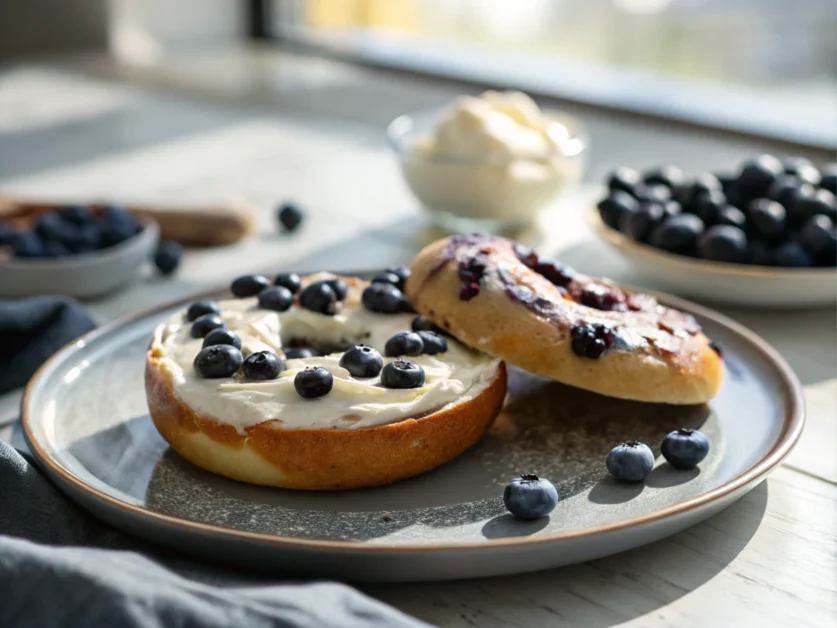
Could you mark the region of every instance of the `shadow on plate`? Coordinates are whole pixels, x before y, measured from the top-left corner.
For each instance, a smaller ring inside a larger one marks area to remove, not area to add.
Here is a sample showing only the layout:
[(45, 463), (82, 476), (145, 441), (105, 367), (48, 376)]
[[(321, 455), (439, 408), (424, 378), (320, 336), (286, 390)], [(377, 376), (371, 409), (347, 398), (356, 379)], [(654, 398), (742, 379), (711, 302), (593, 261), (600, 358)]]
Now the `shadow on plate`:
[(508, 538), (517, 537), (530, 536), (544, 529), (549, 524), (550, 520), (549, 516), (539, 518), (531, 521), (518, 519), (510, 514), (504, 514), (489, 520), (482, 528), (482, 533), (485, 538), (490, 539)]
[(655, 467), (655, 468), (645, 481), (646, 485), (653, 488), (668, 488), (680, 485), (695, 479), (700, 475), (701, 471), (699, 467), (692, 469), (676, 469), (667, 463), (663, 463)]

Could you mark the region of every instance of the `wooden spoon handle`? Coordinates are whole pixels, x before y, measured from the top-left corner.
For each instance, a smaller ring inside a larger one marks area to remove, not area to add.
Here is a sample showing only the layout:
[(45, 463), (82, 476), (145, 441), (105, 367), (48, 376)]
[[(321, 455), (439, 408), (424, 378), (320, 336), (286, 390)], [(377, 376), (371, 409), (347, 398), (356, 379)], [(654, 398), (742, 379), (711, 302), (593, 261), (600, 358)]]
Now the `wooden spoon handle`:
[[(253, 206), (243, 201), (228, 201), (214, 204), (186, 206), (144, 205), (127, 205), (126, 209), (138, 216), (152, 219), (158, 223), (162, 239), (175, 241), (188, 246), (212, 246), (234, 243), (251, 234), (255, 227), (255, 212)], [(0, 218), (19, 221), (32, 220), (42, 213), (53, 211), (66, 203), (7, 197), (0, 197)], [(88, 204), (95, 210), (102, 208), (102, 203)]]

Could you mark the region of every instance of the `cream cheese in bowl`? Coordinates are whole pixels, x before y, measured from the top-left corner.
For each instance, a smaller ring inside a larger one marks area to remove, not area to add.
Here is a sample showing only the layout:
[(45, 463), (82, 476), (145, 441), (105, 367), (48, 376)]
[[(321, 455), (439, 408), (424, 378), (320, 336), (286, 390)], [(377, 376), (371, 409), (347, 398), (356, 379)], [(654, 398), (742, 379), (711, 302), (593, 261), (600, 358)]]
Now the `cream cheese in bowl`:
[(443, 110), (402, 116), (390, 125), (389, 136), (400, 155), (403, 176), (418, 199), (445, 226), (457, 229), (456, 219), (494, 224), (499, 227), (530, 224), (543, 208), (549, 204), (565, 186), (579, 180), (582, 168), (581, 157), (585, 144), (571, 120), (542, 111), (534, 101), (523, 93), (487, 91), (478, 97), (463, 96)]

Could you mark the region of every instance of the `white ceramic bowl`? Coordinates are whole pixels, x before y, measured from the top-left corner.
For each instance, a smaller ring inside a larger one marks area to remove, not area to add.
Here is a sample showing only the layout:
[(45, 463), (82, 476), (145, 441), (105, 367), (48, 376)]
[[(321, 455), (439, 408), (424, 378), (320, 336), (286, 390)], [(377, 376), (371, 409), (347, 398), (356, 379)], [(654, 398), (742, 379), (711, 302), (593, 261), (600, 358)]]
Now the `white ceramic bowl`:
[(783, 268), (714, 262), (672, 254), (638, 242), (604, 224), (595, 207), (588, 216), (591, 227), (598, 237), (612, 247), (641, 275), (667, 291), (702, 301), (742, 306), (776, 309), (795, 309), (837, 305), (837, 268)]
[(0, 260), (0, 298), (10, 298), (46, 295), (64, 295), (82, 298), (90, 298), (100, 296), (129, 285), (142, 267), (153, 256), (159, 237), (158, 226), (152, 221), (146, 221), (142, 231), (124, 242), (99, 251), (59, 258), (37, 259), (18, 259)]

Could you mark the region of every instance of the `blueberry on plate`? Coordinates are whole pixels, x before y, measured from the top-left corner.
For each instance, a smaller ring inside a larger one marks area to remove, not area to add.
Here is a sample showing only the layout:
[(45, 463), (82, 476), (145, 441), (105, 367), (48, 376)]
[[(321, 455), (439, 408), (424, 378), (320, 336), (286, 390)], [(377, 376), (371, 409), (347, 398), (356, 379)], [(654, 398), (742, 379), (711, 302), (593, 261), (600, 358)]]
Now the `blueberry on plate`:
[(204, 338), (212, 330), (225, 327), (224, 321), (216, 314), (207, 313), (198, 317), (193, 323), (190, 330), (191, 337), (196, 338)]
[(293, 232), (299, 227), (303, 220), (304, 215), (301, 209), (295, 204), (291, 202), (284, 202), (279, 207), (277, 211), (277, 217), (285, 232)]
[(608, 176), (607, 183), (609, 190), (614, 191), (618, 190), (633, 195), (635, 188), (640, 182), (640, 176), (638, 172), (631, 168), (622, 166), (617, 168)]
[(299, 303), (302, 308), (315, 312), (327, 315), (333, 315), (337, 312), (338, 306), (338, 298), (331, 286), (326, 281), (318, 281), (307, 286), (299, 293)]
[(285, 368), (285, 364), (275, 353), (268, 351), (261, 351), (250, 354), (242, 363), (242, 371), (245, 377), (249, 380), (258, 381), (271, 380), (276, 379)]
[(270, 285), (269, 280), (264, 275), (251, 274), (238, 276), (231, 284), (230, 289), (233, 295), (238, 298), (245, 298), (255, 296)]
[(348, 285), (342, 278), (335, 278), (324, 281), (333, 291), (338, 301), (343, 301), (346, 299), (348, 292)]
[(809, 183), (815, 186), (819, 185), (821, 181), (821, 173), (813, 164), (810, 160), (802, 157), (790, 157), (781, 160), (785, 173), (794, 176), (801, 181)]
[(833, 194), (837, 196), (837, 165), (831, 163), (831, 165), (824, 167), (821, 172), (821, 176), (820, 187), (829, 191)]
[(626, 213), (635, 213), (639, 208), (639, 201), (628, 193), (619, 189), (611, 191), (610, 195), (602, 200), (597, 205), (602, 221), (611, 228), (618, 229), (619, 221), (622, 215)]
[(371, 281), (373, 283), (384, 283), (392, 285), (398, 287), (401, 282), (401, 278), (393, 273), (387, 272), (382, 272), (373, 277)]
[(209, 379), (226, 378), (233, 376), (242, 365), (243, 357), (239, 349), (231, 345), (222, 344), (220, 345), (212, 345), (201, 349), (194, 361), (194, 368), (200, 377)]
[(781, 239), (785, 231), (786, 223), (786, 212), (784, 207), (777, 202), (762, 198), (753, 201), (748, 207), (747, 218), (751, 234), (767, 243), (775, 242)]
[(694, 201), (692, 207), (694, 212), (704, 223), (707, 228), (718, 223), (720, 213), (721, 209), (727, 205), (727, 200), (725, 195), (721, 191), (713, 190), (706, 193), (700, 194)]
[(673, 165), (665, 165), (646, 171), (643, 175), (643, 181), (645, 185), (660, 184), (671, 188), (682, 183), (685, 178), (681, 169)]
[(386, 341), (385, 348), (385, 354), (387, 357), (410, 356), (417, 356), (422, 354), (424, 350), (424, 346), (422, 338), (418, 333), (412, 332), (398, 332)]
[(698, 241), (698, 250), (702, 258), (714, 261), (734, 263), (740, 263), (745, 259), (748, 241), (744, 232), (738, 227), (727, 225), (716, 225), (707, 230)]
[(627, 441), (613, 448), (608, 454), (606, 460), (606, 466), (609, 473), (616, 479), (621, 481), (636, 482), (643, 481), (651, 472), (654, 466), (654, 456), (649, 447), (642, 443), (635, 441)]
[(330, 371), (322, 367), (316, 366), (314, 367), (308, 367), (297, 373), (294, 379), (294, 386), (297, 393), (302, 397), (306, 399), (313, 399), (322, 397), (328, 394), (333, 388), (333, 377)]
[(404, 299), (402, 292), (396, 287), (392, 285), (383, 283), (374, 283), (365, 288), (362, 294), (362, 303), (365, 308), (373, 312), (392, 314), (401, 312), (403, 307)]
[(202, 345), (204, 348), (209, 346), (225, 344), (233, 346), (240, 350), (242, 346), (241, 338), (238, 335), (224, 327), (211, 330), (204, 338)]
[(403, 266), (395, 266), (386, 268), (384, 272), (393, 274), (399, 277), (399, 283), (397, 285), (398, 288), (403, 291), (406, 280), (408, 279), (411, 273), (409, 267)]
[(773, 156), (765, 154), (743, 163), (738, 176), (738, 184), (741, 190), (754, 198), (764, 196), (777, 177), (785, 171), (781, 162)]
[(793, 241), (789, 241), (782, 244), (772, 251), (772, 261), (774, 265), (784, 267), (809, 267), (813, 265), (813, 260), (809, 254), (800, 243)]
[(44, 242), (35, 231), (17, 231), (12, 233), (7, 237), (8, 243), (12, 250), (13, 256), (17, 258), (36, 258), (44, 256)]
[(750, 241), (749, 243), (744, 262), (747, 264), (759, 266), (768, 266), (772, 264), (773, 260), (772, 254), (768, 246), (762, 242), (756, 241)]
[(381, 375), (381, 382), (384, 387), (394, 389), (404, 389), (419, 388), (425, 384), (425, 373), (421, 367), (405, 360), (397, 359), (385, 365), (382, 370)]
[(665, 217), (664, 205), (658, 203), (645, 203), (640, 207), (639, 211), (631, 213), (625, 213), (620, 217), (618, 226), (620, 231), (636, 241), (641, 242), (645, 241), (648, 237), (653, 229), (663, 221)]
[(381, 371), (383, 367), (383, 359), (379, 352), (371, 347), (363, 345), (357, 345), (347, 350), (340, 359), (339, 365), (347, 370), (353, 377), (362, 378), (369, 378), (377, 376)]
[(258, 304), (260, 308), (281, 312), (288, 310), (293, 302), (293, 295), (290, 290), (282, 286), (273, 285), (266, 288), (258, 294)]
[(661, 453), (670, 465), (679, 469), (693, 469), (707, 456), (710, 447), (708, 438), (701, 432), (691, 429), (682, 428), (671, 432), (664, 437), (661, 446)]
[(447, 340), (438, 334), (431, 331), (418, 331), (417, 334), (421, 339), (423, 343), (423, 354), (432, 355), (446, 352), (448, 349), (448, 345)]
[(703, 233), (705, 229), (704, 224), (701, 219), (692, 214), (682, 214), (668, 219), (658, 226), (652, 233), (649, 240), (652, 246), (671, 252), (682, 253), (690, 251), (695, 245), (698, 239)]
[(287, 348), (282, 348), (286, 359), (304, 359), (318, 356), (319, 352), (309, 347), (291, 347)]
[(526, 474), (513, 480), (505, 487), (503, 497), (504, 504), (511, 514), (520, 519), (533, 520), (546, 516), (555, 509), (558, 501), (558, 493), (556, 488), (549, 480), (539, 478), (536, 474)]
[(835, 226), (833, 221), (829, 218), (823, 215), (818, 214), (810, 218), (802, 227), (799, 234), (799, 242), (806, 251), (814, 258), (819, 258), (830, 247), (835, 235)]
[(79, 226), (92, 222), (94, 216), (90, 208), (82, 205), (68, 205), (59, 208), (57, 211), (58, 215), (66, 222)]
[(745, 214), (738, 208), (727, 204), (726, 206), (722, 207), (718, 215), (718, 225), (728, 225), (744, 229), (746, 228), (747, 222)]
[(174, 273), (180, 264), (183, 254), (183, 249), (179, 243), (171, 241), (161, 241), (158, 246), (154, 256), (154, 261), (155, 265), (161, 274), (168, 276)]
[(186, 317), (188, 321), (193, 322), (199, 317), (206, 314), (220, 314), (220, 308), (214, 301), (208, 300), (201, 300), (191, 303), (187, 310)]
[(295, 273), (279, 273), (274, 280), (274, 285), (283, 287), (288, 289), (292, 294), (296, 294), (299, 290), (301, 285), (301, 280), (299, 275)]

